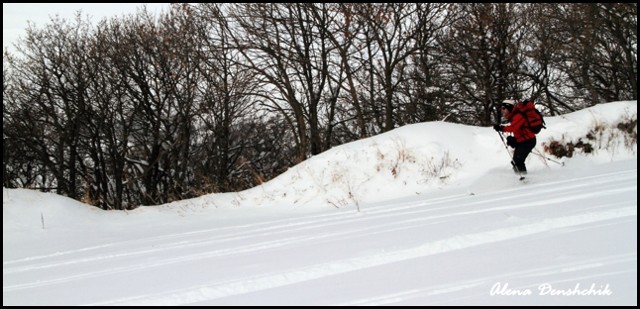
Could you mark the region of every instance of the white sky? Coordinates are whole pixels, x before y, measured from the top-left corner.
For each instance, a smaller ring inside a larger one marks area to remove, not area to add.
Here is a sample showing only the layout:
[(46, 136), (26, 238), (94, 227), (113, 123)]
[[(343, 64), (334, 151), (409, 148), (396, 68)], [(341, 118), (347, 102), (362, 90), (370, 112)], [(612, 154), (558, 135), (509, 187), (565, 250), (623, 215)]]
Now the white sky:
[(50, 17), (57, 15), (64, 18), (72, 20), (76, 12), (80, 10), (86, 15), (90, 17), (91, 22), (95, 24), (102, 18), (116, 16), (126, 14), (134, 13), (145, 4), (150, 12), (158, 13), (168, 9), (169, 3), (54, 3), (50, 4), (44, 3), (3, 3), (3, 49), (8, 48), (12, 50), (11, 44), (16, 43), (19, 37), (24, 37), (26, 28), (28, 27), (28, 21), (33, 22), (36, 27), (42, 27), (50, 22)]
[[(409, 125), (374, 137), (339, 146), (294, 166), (282, 175), (258, 187), (237, 193), (216, 194), (154, 207), (144, 207), (129, 211), (105, 211), (57, 195), (19, 189), (3, 189), (3, 305), (508, 305), (637, 305), (637, 142), (628, 140), (616, 127), (619, 122), (637, 121), (637, 100), (602, 104), (578, 112), (546, 119), (548, 128), (539, 133), (535, 153), (542, 153), (551, 140), (592, 143), (594, 150), (589, 156), (578, 151), (573, 158), (557, 158), (543, 153), (558, 164), (533, 153), (527, 160), (529, 174), (522, 183), (511, 171), (507, 152), (497, 133), (490, 128), (438, 122)], [(571, 295), (549, 295), (563, 292)]]

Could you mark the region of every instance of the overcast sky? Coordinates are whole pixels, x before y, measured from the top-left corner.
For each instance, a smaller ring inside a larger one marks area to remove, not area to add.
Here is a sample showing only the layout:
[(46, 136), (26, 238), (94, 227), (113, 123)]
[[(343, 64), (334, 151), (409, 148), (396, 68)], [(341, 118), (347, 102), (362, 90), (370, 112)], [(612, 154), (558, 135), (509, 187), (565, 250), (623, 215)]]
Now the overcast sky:
[(17, 41), (19, 37), (24, 37), (27, 26), (29, 21), (34, 23), (36, 27), (42, 27), (50, 21), (50, 17), (58, 15), (64, 18), (71, 19), (78, 10), (82, 11), (84, 15), (88, 15), (94, 24), (104, 17), (108, 17), (130, 13), (134, 13), (136, 9), (146, 5), (150, 12), (154, 12), (159, 13), (170, 5), (166, 3), (61, 3), (46, 4), (42, 3), (3, 3), (3, 50)]

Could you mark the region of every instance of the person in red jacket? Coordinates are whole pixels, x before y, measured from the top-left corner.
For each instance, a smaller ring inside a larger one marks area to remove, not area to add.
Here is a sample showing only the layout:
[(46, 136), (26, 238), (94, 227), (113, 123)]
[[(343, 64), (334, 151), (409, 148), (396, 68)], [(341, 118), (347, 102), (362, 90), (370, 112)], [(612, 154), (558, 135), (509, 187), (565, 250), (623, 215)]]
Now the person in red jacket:
[(515, 148), (513, 156), (514, 171), (523, 175), (527, 173), (525, 162), (526, 158), (536, 145), (536, 136), (526, 124), (526, 120), (522, 113), (514, 112), (514, 104), (504, 102), (500, 106), (502, 114), (510, 123), (509, 125), (494, 125), (494, 129), (499, 132), (509, 132), (513, 134), (513, 137), (507, 137), (508, 145)]

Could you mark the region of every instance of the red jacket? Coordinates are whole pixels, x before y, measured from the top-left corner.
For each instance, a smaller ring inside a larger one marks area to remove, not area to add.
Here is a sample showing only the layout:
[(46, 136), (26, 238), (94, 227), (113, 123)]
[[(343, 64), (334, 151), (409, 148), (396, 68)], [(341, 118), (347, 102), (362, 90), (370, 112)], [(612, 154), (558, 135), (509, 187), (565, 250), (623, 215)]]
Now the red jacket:
[(534, 138), (535, 134), (525, 125), (526, 121), (522, 113), (517, 112), (513, 112), (506, 116), (511, 124), (504, 127), (504, 132), (509, 132), (513, 133), (514, 137), (515, 137), (517, 142), (522, 142)]

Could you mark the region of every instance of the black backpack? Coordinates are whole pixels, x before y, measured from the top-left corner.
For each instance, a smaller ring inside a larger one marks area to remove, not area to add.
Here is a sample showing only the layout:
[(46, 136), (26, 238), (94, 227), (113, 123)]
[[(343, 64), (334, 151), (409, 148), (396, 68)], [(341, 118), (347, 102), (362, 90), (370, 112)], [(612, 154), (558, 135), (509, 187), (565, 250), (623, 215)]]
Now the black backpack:
[(529, 100), (525, 100), (515, 105), (513, 111), (521, 113), (527, 122), (527, 126), (533, 133), (537, 134), (544, 128), (546, 128), (546, 124), (540, 111), (536, 109), (533, 101)]

